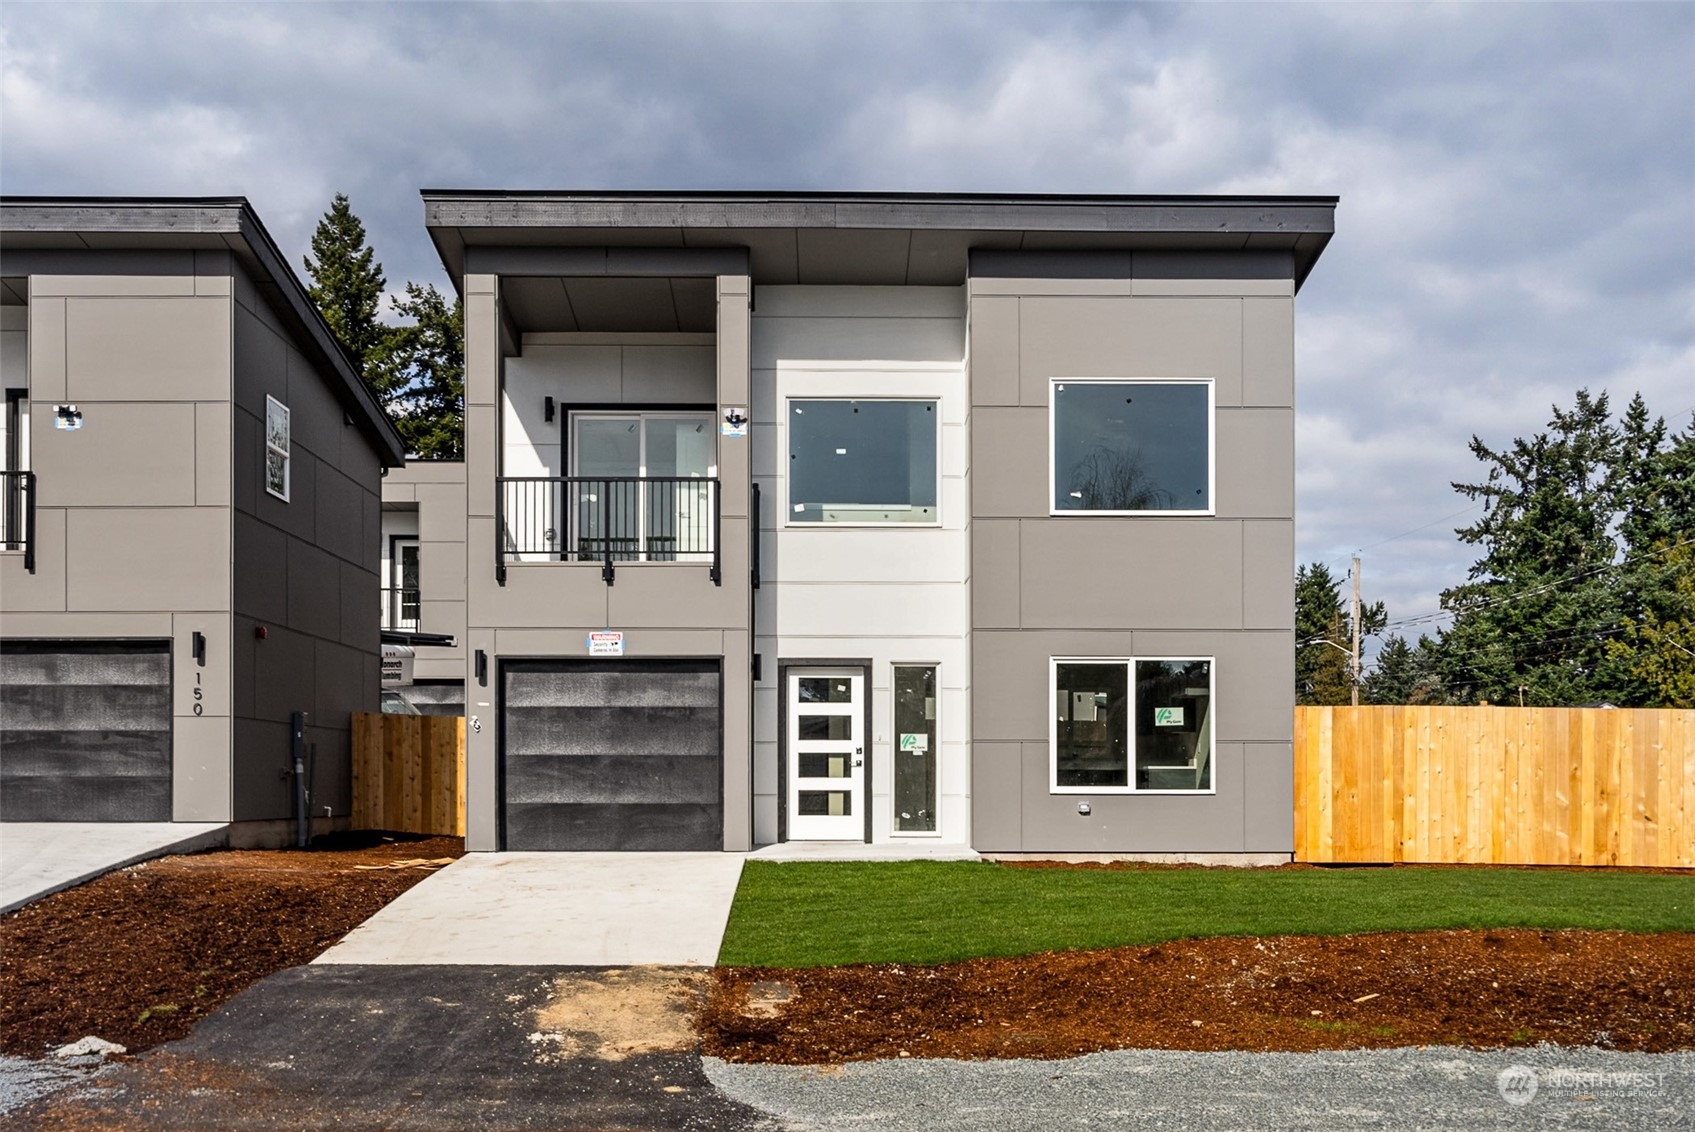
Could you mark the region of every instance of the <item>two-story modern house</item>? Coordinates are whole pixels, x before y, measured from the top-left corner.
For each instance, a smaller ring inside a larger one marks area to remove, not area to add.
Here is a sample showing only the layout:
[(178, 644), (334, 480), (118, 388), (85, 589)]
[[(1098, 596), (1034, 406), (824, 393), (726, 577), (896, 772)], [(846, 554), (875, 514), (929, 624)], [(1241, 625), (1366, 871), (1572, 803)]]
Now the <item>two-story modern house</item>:
[[(1294, 296), (1333, 233), (1334, 198), (1176, 198), (968, 195), (425, 191), (426, 226), (465, 303), (467, 376), (463, 607), (454, 606), (459, 566), (420, 533), (421, 628), (458, 635), (468, 719), (468, 847), (475, 849), (746, 848), (775, 841), (924, 839), (986, 851), (1288, 855), (1292, 848)], [(446, 600), (431, 624), (432, 574)]]
[(317, 824), (350, 811), (349, 712), (378, 708), (378, 590), (381, 469), (402, 464), (401, 441), (362, 383), (249, 204), (240, 198), (158, 200), (6, 198), (0, 204), (0, 364), (6, 400), (0, 542), (0, 819), (228, 822), (235, 844), (286, 839), (304, 801)]

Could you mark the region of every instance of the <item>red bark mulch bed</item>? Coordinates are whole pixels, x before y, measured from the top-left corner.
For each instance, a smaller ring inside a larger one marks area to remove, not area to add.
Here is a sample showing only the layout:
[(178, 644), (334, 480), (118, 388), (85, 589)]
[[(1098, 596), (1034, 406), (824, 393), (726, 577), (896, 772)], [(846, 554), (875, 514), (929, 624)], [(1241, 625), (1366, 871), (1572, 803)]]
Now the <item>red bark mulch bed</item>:
[(0, 918), (0, 1053), (40, 1058), (56, 1047), (91, 1034), (138, 1051), (187, 1035), (195, 1022), (253, 983), (274, 972), (310, 961), (401, 893), (428, 876), (432, 867), (358, 868), (416, 859), (457, 858), (463, 851), (461, 839), (341, 835), (320, 839), (312, 849), (219, 851), (158, 859), (112, 873), (43, 899)]
[(821, 1064), (890, 1057), (1063, 1058), (1106, 1049), (1303, 1050), (1445, 1044), (1491, 1047), (1553, 1043), (1652, 1052), (1695, 1048), (1695, 933), (1635, 934), (1618, 932), (1490, 930), (1368, 934), (1336, 937), (1216, 938), (1107, 950), (976, 960), (934, 967), (879, 965), (790, 970), (720, 969), (698, 1023), (703, 1051), (732, 1061)]

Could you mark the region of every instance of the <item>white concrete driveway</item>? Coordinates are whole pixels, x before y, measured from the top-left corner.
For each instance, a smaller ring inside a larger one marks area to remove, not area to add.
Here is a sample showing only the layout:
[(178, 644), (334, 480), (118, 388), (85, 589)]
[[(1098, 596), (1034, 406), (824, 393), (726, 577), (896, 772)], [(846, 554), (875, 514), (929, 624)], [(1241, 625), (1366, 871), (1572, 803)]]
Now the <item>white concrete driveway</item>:
[(319, 964), (591, 965), (714, 965), (744, 860), (733, 853), (472, 853), (413, 887), (315, 960)]
[(228, 826), (216, 823), (34, 823), (0, 823), (0, 913), (8, 912), (42, 897), (139, 861), (174, 853), (190, 852), (225, 844)]

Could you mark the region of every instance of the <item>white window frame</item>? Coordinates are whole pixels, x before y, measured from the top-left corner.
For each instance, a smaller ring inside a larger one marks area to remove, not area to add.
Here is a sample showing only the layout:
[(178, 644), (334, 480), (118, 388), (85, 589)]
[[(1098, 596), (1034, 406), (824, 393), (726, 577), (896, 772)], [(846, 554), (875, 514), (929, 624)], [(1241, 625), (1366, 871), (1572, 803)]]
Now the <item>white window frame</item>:
[[(779, 456), (784, 484), (784, 500), (781, 526), (786, 529), (801, 530), (862, 529), (920, 530), (941, 528), (944, 524), (943, 477), (942, 472), (944, 435), (942, 421), (942, 398), (938, 396), (869, 396), (817, 394), (786, 396), (783, 405), (782, 448)], [(790, 424), (793, 406), (797, 402), (804, 404), (811, 402), (912, 403), (933, 405), (936, 435), (934, 477), (936, 492), (936, 518), (929, 522), (793, 522), (792, 479), (788, 466), (791, 461), (780, 458), (791, 454)]]
[[(284, 502), (289, 502), (291, 493), (291, 455), (292, 439), (290, 411), (286, 405), (267, 393), (266, 400), (266, 415), (262, 425), (264, 432), (264, 455), (261, 472), (266, 492)], [(268, 473), (268, 457), (271, 452), (276, 452), (282, 457), (283, 485), (280, 493), (271, 485)], [(285, 431), (285, 444), (279, 447), (271, 442), (270, 417), (274, 411), (280, 411)]]
[[(1051, 656), (1047, 670), (1046, 709), (1048, 722), (1049, 772), (1049, 793), (1053, 795), (1124, 795), (1202, 797), (1217, 795), (1218, 782), (1218, 734), (1220, 730), (1217, 696), (1218, 670), (1216, 655), (1184, 655), (1082, 656)], [(1206, 662), (1209, 666), (1209, 711), (1211, 716), (1210, 755), (1213, 765), (1208, 789), (1143, 789), (1136, 786), (1136, 738), (1134, 722), (1138, 717), (1137, 688), (1135, 666), (1138, 661)], [(1062, 663), (1087, 664), (1122, 664), (1126, 667), (1127, 695), (1129, 702), (1126, 742), (1127, 764), (1127, 784), (1123, 786), (1063, 786), (1058, 784), (1058, 721), (1054, 696), (1057, 682), (1057, 666)]]
[[(1048, 515), (1055, 517), (1214, 517), (1217, 513), (1216, 381), (1211, 378), (1093, 377), (1088, 378), (1050, 377), (1048, 394), (1048, 476), (1047, 499)], [(1057, 407), (1057, 387), (1069, 384), (1082, 385), (1204, 385), (1207, 390), (1207, 507), (1203, 509), (1086, 510), (1080, 509), (1061, 509), (1055, 505), (1057, 486), (1057, 456), (1055, 438)]]

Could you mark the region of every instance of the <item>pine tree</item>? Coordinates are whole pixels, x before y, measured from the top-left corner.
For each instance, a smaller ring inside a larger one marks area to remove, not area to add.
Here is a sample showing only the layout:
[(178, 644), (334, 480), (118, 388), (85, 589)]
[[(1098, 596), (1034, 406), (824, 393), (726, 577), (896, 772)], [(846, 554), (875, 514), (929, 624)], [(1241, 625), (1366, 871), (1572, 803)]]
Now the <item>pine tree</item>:
[(1594, 396), (1580, 389), (1570, 410), (1555, 406), (1546, 430), (1495, 452), (1473, 436), (1470, 449), (1488, 468), (1482, 483), (1454, 484), (1456, 490), (1487, 505), (1478, 522), (1455, 533), (1483, 550), (1465, 583), (1443, 592), (1442, 603), (1456, 618), (1436, 644), (1439, 667), (1457, 702), (1518, 702), (1564, 706), (1600, 702), (1642, 706), (1657, 696), (1631, 650), (1616, 647), (1615, 637), (1646, 643), (1645, 629), (1690, 615), (1678, 589), (1679, 565), (1668, 554), (1695, 535), (1695, 437), (1676, 438), (1668, 447), (1664, 421), (1651, 418), (1639, 394), (1615, 425), (1604, 393)]
[[(1296, 663), (1297, 701), (1306, 704), (1337, 704), (1350, 702), (1352, 693), (1349, 652), (1353, 626), (1340, 592), (1342, 584), (1322, 562), (1298, 567), (1296, 578)], [(1380, 631), (1387, 619), (1383, 603), (1379, 602), (1361, 608), (1361, 637)]]
[(1376, 705), (1438, 704), (1446, 702), (1440, 675), (1436, 669), (1435, 643), (1428, 636), (1421, 636), (1417, 646), (1409, 646), (1403, 637), (1396, 635), (1389, 638), (1381, 648), (1372, 669), (1364, 678), (1362, 684), (1362, 702)]
[(396, 312), (412, 322), (389, 328), (387, 336), (370, 363), (375, 383), (390, 392), (386, 406), (405, 442), (408, 454), (420, 459), (463, 460), (464, 367), (462, 306), (456, 298), (451, 304), (434, 286), (408, 283), (405, 298), (395, 301)]
[[(364, 225), (351, 210), (347, 196), (338, 193), (317, 227), (311, 240), (311, 254), (303, 263), (312, 283), (308, 292), (360, 375), (366, 376), (367, 358), (380, 348), (388, 330), (376, 318), (386, 282), (380, 264), (375, 261), (374, 249), (369, 246)], [(374, 388), (380, 399), (384, 391)]]
[(409, 457), (448, 460), (463, 459), (463, 312), (457, 298), (451, 303), (433, 286), (407, 283), (404, 296), (393, 303), (396, 314), (407, 322), (388, 326), (377, 317), (386, 282), (362, 224), (344, 194), (337, 194), (314, 234), (305, 267), (314, 282), (308, 292), (360, 374), (401, 435)]

